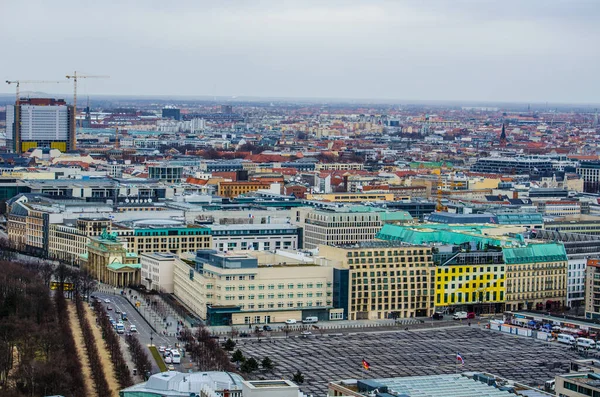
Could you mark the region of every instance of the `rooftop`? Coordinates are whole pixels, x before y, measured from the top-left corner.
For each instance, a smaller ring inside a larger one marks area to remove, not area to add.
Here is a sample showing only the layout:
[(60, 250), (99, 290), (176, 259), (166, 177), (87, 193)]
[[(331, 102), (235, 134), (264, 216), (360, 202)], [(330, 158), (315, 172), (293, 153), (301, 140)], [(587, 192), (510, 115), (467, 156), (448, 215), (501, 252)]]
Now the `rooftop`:
[(141, 383), (122, 390), (122, 395), (127, 396), (141, 395), (141, 393), (153, 393), (153, 394), (167, 397), (188, 397), (192, 394), (199, 394), (203, 385), (207, 385), (221, 391), (225, 389), (234, 390), (241, 390), (242, 386), (243, 378), (235, 373), (211, 371), (206, 372), (182, 373), (175, 371), (169, 371), (152, 375), (147, 382)]

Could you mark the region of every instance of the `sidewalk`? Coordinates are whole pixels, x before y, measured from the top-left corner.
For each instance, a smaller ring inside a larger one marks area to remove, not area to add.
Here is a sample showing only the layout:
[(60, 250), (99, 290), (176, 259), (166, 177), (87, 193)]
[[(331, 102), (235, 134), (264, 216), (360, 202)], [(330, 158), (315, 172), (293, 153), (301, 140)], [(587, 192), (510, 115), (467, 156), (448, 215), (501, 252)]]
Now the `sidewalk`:
[[(145, 318), (147, 322), (153, 326), (157, 332), (167, 336), (176, 336), (176, 334), (181, 327), (177, 321), (181, 321), (185, 324), (172, 308), (169, 307), (159, 295), (150, 295), (152, 294), (141, 295), (138, 291), (126, 289), (124, 289), (125, 293), (121, 294), (121, 289), (115, 288), (104, 284), (100, 284), (98, 291), (105, 293), (110, 294), (124, 298), (134, 306), (139, 302), (139, 306), (137, 306), (137, 310), (140, 315)], [(155, 304), (147, 304), (148, 300), (158, 302)]]

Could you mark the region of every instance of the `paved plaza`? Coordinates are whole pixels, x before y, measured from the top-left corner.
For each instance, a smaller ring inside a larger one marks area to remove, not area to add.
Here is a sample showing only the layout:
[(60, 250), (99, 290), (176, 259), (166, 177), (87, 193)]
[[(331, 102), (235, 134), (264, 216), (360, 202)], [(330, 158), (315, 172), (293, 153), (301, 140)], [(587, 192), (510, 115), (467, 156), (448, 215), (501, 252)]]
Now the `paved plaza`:
[[(253, 357), (259, 361), (268, 356), (276, 364), (273, 372), (252, 374), (251, 378), (264, 379), (290, 378), (299, 369), (304, 375), (305, 381), (300, 390), (315, 397), (325, 395), (328, 381), (353, 378), (378, 378), (440, 374), (470, 371), (488, 372), (530, 385), (543, 385), (546, 380), (552, 379), (556, 373), (568, 372), (569, 360), (581, 358), (567, 347), (556, 343), (546, 343), (529, 338), (513, 336), (474, 327), (457, 327), (435, 330), (417, 330), (377, 333), (359, 333), (334, 336), (327, 335), (314, 337), (265, 340), (261, 341), (241, 341), (238, 345), (246, 357)], [(456, 365), (456, 352), (461, 354), (466, 364), (461, 367)], [(363, 358), (371, 365), (370, 371), (364, 371), (361, 362)]]

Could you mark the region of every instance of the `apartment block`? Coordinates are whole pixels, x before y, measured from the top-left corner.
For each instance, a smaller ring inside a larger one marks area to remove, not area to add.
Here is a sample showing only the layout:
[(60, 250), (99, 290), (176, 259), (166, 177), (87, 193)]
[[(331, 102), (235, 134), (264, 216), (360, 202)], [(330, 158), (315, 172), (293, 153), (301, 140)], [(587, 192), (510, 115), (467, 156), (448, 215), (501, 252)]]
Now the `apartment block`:
[(433, 315), (436, 270), (432, 258), (432, 251), (430, 247), (409, 245), (401, 242), (369, 241), (351, 245), (335, 246), (319, 245), (319, 254), (334, 267), (334, 306), (345, 310), (347, 320), (423, 317)]

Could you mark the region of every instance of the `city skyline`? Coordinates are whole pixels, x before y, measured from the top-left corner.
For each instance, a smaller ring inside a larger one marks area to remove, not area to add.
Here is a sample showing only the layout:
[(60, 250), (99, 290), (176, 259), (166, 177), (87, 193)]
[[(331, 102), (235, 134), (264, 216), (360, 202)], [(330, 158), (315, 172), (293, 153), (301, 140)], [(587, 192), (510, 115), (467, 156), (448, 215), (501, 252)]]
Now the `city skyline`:
[[(429, 2), (425, 5), (414, 2), (329, 2), (326, 7), (316, 2), (269, 2), (254, 6), (232, 0), (224, 4), (189, 2), (165, 5), (155, 2), (134, 2), (124, 5), (108, 2), (75, 7), (68, 3), (47, 5), (41, 2), (22, 4), (5, 4), (6, 15), (28, 12), (29, 22), (26, 30), (16, 18), (7, 21), (0, 29), (5, 37), (18, 29), (20, 34), (5, 42), (6, 52), (19, 54), (22, 62), (0, 66), (0, 74), (7, 79), (33, 79), (56, 80), (75, 70), (93, 74), (111, 75), (110, 79), (80, 82), (80, 95), (108, 95), (309, 98), (505, 102), (595, 103), (598, 89), (593, 70), (599, 56), (590, 50), (600, 29), (593, 24), (600, 10), (591, 1), (513, 2)], [(55, 91), (68, 97), (72, 90), (68, 83)], [(38, 60), (43, 58), (55, 59), (41, 67)], [(32, 85), (31, 90), (45, 90), (49, 87)], [(9, 94), (12, 90), (6, 86), (1, 91)]]

